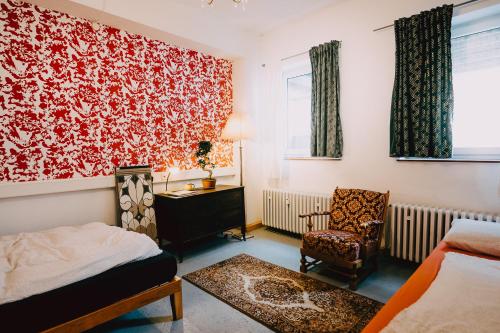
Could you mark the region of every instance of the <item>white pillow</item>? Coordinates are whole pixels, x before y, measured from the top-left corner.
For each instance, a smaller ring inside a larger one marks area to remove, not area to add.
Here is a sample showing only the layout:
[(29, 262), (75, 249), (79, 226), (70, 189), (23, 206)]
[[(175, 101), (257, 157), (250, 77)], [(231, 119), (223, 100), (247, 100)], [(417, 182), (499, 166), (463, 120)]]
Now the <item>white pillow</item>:
[(452, 222), (452, 227), (443, 239), (449, 246), (470, 252), (479, 253), (500, 257), (500, 223), (478, 221), (467, 219), (457, 219)]

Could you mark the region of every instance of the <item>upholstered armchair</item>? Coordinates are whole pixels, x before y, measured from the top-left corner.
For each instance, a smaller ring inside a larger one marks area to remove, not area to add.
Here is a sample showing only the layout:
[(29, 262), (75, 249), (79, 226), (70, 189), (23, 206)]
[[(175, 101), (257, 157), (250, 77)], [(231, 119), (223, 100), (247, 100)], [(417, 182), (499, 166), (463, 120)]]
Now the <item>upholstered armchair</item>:
[[(378, 268), (378, 255), (383, 231), (383, 227), (389, 200), (389, 192), (383, 193), (358, 189), (341, 189), (337, 187), (333, 195), (333, 201), (331, 211), (319, 212), (299, 215), (300, 218), (306, 218), (308, 230), (303, 236), (301, 251), (301, 272), (307, 273), (308, 268), (321, 262), (329, 264), (334, 272), (349, 278), (349, 288), (355, 290), (359, 282), (370, 273)], [(315, 217), (329, 214), (328, 230), (319, 230), (313, 231)], [(305, 257), (310, 257), (314, 261), (307, 261)]]

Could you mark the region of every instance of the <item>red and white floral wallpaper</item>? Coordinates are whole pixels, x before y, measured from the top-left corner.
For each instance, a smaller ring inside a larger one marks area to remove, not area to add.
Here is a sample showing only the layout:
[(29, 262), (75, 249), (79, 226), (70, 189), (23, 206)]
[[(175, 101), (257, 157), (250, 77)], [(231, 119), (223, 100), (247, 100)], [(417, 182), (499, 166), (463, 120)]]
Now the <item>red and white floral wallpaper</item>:
[[(216, 142), (232, 109), (232, 67), (231, 62), (194, 51), (175, 47), (167, 43), (102, 25), (95, 28), (90, 21), (18, 1), (0, 0), (0, 181), (26, 181), (111, 175), (116, 165), (151, 164), (156, 172), (174, 164), (183, 169), (197, 168), (193, 156), (198, 141), (207, 139)], [(232, 144), (221, 142), (216, 144), (214, 154), (219, 168), (232, 165)]]

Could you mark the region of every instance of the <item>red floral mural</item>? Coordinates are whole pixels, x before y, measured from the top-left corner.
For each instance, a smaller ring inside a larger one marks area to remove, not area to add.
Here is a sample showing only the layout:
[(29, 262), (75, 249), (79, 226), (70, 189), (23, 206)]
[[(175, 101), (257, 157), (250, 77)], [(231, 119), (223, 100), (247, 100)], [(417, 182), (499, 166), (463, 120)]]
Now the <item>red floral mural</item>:
[[(195, 168), (194, 151), (199, 140), (217, 141), (232, 108), (232, 65), (228, 60), (218, 59), (192, 50), (182, 49), (165, 43), (103, 25), (94, 26), (90, 21), (18, 1), (0, 0), (0, 181), (24, 181), (112, 175), (114, 166), (149, 164), (157, 171), (174, 164), (183, 169)], [(214, 146), (218, 167), (232, 165), (232, 144), (219, 142)]]

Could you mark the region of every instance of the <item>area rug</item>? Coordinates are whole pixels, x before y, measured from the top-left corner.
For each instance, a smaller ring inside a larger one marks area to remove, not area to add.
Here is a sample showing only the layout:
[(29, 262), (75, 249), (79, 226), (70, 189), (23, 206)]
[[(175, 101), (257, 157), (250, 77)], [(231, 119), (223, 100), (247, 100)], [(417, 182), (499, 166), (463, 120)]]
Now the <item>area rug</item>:
[(277, 332), (360, 332), (384, 304), (344, 289), (335, 287), (307, 276), (261, 260), (246, 254), (241, 254), (234, 257), (186, 275), (183, 277), (188, 281)]

